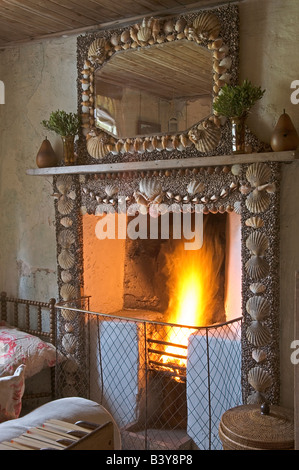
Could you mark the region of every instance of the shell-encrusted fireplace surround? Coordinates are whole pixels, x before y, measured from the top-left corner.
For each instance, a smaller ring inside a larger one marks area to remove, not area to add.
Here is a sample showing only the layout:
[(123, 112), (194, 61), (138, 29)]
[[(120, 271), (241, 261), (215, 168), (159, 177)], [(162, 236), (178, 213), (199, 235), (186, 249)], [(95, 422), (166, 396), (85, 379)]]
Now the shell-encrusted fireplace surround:
[[(205, 167), (193, 169), (154, 172), (145, 175), (141, 171), (131, 175), (124, 173), (122, 177), (112, 180), (111, 175), (103, 174), (73, 176), (69, 175), (61, 175), (54, 178), (56, 198), (58, 277), (61, 300), (68, 301), (81, 295), (84, 289), (83, 280), (83, 265), (84, 247), (82, 229), (82, 213), (94, 214), (104, 211), (117, 211), (120, 201), (122, 211), (124, 206), (151, 212), (158, 201), (169, 206), (171, 210), (200, 210), (204, 213), (221, 213), (235, 211), (241, 215), (242, 259), (242, 313), (243, 317), (242, 340), (242, 380), (243, 398), (245, 402), (259, 402), (265, 398), (271, 403), (278, 403), (279, 397), (279, 197), (280, 163), (254, 163), (241, 165)], [(140, 206), (140, 194), (144, 191)]]
[[(267, 161), (253, 163), (239, 155), (238, 160), (242, 164), (233, 164), (231, 156), (227, 164), (222, 160), (220, 164), (218, 156), (230, 155), (231, 149), (230, 126), (227, 122), (221, 125), (221, 135), (218, 145), (206, 152), (200, 151), (196, 142), (190, 142), (183, 148), (145, 150), (141, 154), (124, 145), (119, 153), (109, 152), (108, 146), (98, 161), (88, 153), (86, 142), (86, 123), (78, 144), (78, 171), (54, 176), (57, 246), (58, 280), (61, 301), (68, 301), (77, 298), (84, 293), (83, 270), (84, 246), (82, 224), (82, 213), (97, 214), (103, 211), (117, 211), (119, 206), (134, 207), (142, 211), (154, 211), (157, 203), (164, 204), (172, 210), (199, 210), (205, 213), (222, 213), (235, 211), (241, 215), (242, 303), (242, 386), (244, 402), (259, 403), (266, 399), (271, 403), (279, 403), (279, 217), (280, 163)], [(238, 58), (238, 11), (236, 5), (230, 5), (213, 10), (221, 25), (219, 34), (229, 50), (230, 62), (229, 76), (232, 83), (236, 83)], [(86, 60), (89, 48), (100, 34), (89, 34), (78, 38), (78, 98), (80, 113), (82, 108), (82, 71), (86, 74)], [(263, 152), (266, 148), (247, 129), (246, 140), (252, 152)], [(115, 31), (106, 31), (102, 33), (107, 45)], [(200, 157), (201, 161), (207, 157), (211, 165), (194, 163)], [(91, 119), (94, 111), (92, 103), (88, 102)], [(190, 161), (190, 165), (177, 165), (178, 161)], [(114, 51), (108, 48), (106, 52), (113, 56)], [(89, 93), (94, 88), (89, 81)], [(167, 166), (158, 164), (167, 160)], [(215, 81), (214, 92), (219, 88)], [(142, 167), (143, 161), (150, 164)], [(191, 22), (197, 16), (191, 15)], [(92, 170), (88, 174), (88, 164)], [(97, 163), (98, 171), (93, 167)]]

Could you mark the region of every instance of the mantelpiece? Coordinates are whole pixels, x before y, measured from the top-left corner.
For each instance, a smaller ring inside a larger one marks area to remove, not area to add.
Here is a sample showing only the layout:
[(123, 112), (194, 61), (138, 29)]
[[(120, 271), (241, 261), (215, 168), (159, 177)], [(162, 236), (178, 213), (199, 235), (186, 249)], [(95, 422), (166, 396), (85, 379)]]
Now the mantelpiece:
[(225, 155), (209, 157), (200, 157), (181, 159), (148, 161), (138, 162), (112, 163), (84, 165), (70, 166), (63, 166), (50, 168), (34, 169), (28, 169), (26, 174), (34, 176), (52, 176), (66, 174), (73, 174), (114, 173), (136, 171), (153, 171), (157, 170), (182, 169), (205, 167), (224, 166), (238, 164), (247, 164), (257, 162), (273, 162), (290, 163), (299, 158), (299, 151), (275, 152), (253, 153), (237, 155)]

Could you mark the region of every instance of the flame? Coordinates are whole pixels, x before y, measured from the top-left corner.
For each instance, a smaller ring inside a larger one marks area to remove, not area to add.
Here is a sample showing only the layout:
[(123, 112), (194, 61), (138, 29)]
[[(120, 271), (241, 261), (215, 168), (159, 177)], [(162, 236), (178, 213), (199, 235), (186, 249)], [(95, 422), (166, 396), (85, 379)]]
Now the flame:
[[(184, 244), (181, 240), (173, 252), (166, 257), (167, 262), (166, 267), (168, 272), (169, 280), (168, 285), (170, 289), (170, 299), (167, 312), (168, 322), (189, 327), (200, 326), (207, 326), (214, 322), (215, 314), (218, 310), (224, 311), (219, 304), (219, 291), (221, 271), (224, 259), (224, 248), (220, 233), (215, 230), (215, 225), (204, 222), (204, 242), (201, 249), (194, 251), (189, 251), (184, 249)], [(173, 327), (168, 329), (167, 338), (168, 342), (187, 346), (189, 335), (196, 331), (196, 329), (180, 327)], [(182, 355), (186, 355), (186, 350), (179, 347), (171, 346), (167, 346), (164, 352)], [(174, 362), (173, 358), (171, 358), (166, 355), (162, 357), (164, 363), (170, 362)], [(186, 366), (186, 359), (177, 361), (181, 365)]]

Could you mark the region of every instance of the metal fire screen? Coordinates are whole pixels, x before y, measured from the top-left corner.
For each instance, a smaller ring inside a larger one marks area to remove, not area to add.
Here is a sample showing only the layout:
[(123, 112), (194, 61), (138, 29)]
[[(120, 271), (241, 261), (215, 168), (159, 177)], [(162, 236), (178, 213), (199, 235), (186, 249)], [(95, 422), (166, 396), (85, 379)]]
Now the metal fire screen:
[[(218, 434), (218, 426), (223, 412), (230, 408), (241, 404), (241, 318), (222, 324), (205, 327), (192, 327), (120, 316), (106, 315), (89, 311), (87, 298), (82, 301), (57, 305), (58, 318), (57, 347), (68, 358), (56, 367), (56, 384), (58, 396), (82, 396), (102, 404), (113, 416), (121, 431), (123, 449), (133, 450), (221, 449)], [(188, 337), (185, 345), (181, 345), (181, 336)]]

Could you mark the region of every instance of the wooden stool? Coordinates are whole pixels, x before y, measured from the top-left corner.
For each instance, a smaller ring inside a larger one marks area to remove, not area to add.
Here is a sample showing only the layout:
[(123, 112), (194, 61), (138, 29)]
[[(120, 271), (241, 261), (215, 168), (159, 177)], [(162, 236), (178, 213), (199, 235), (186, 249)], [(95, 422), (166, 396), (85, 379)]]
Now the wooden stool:
[(286, 409), (279, 406), (271, 405), (269, 409), (263, 412), (263, 408), (259, 405), (243, 405), (231, 409), (225, 412), (221, 419), (219, 427), (219, 434), (224, 450), (290, 450), (294, 449), (294, 414), (292, 410)]

